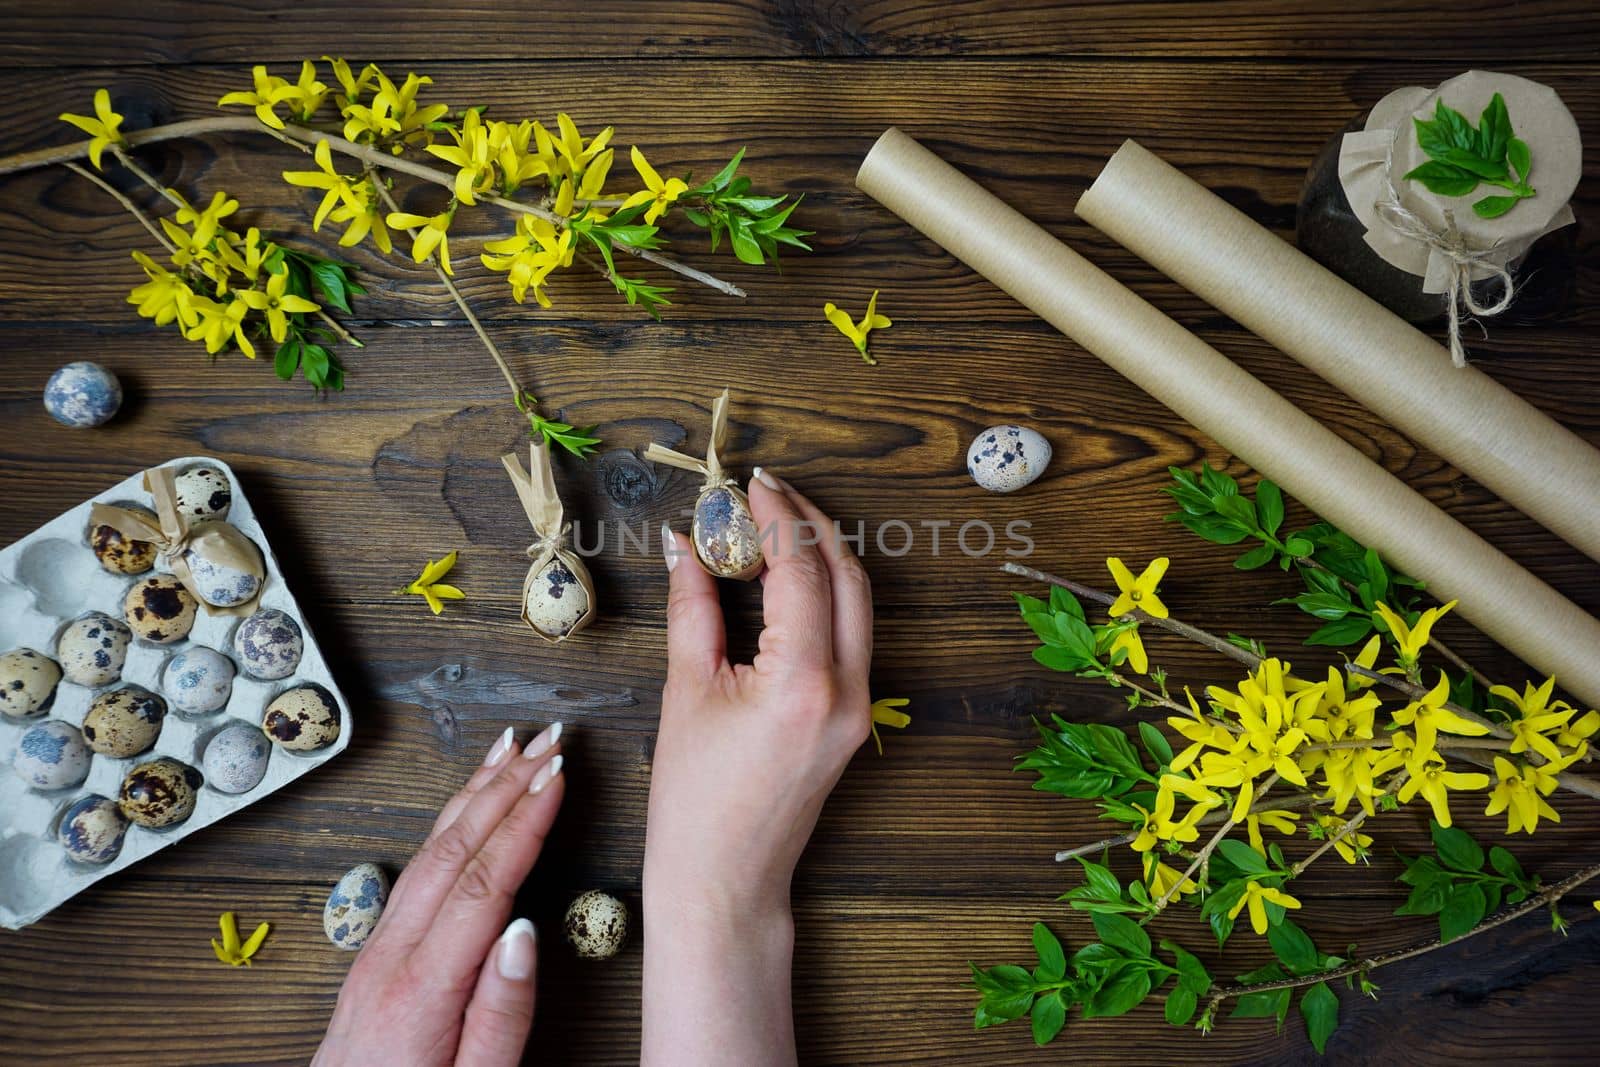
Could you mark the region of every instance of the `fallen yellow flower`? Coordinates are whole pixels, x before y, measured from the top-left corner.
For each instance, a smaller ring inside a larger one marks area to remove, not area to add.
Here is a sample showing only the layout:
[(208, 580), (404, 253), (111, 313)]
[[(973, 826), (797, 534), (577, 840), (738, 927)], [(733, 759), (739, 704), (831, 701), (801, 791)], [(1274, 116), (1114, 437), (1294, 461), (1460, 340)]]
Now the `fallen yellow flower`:
[(223, 912), (219, 918), (221, 942), (213, 938), (211, 944), (219, 961), (234, 966), (251, 966), (251, 958), (259, 949), (269, 932), (271, 924), (264, 922), (259, 924), (249, 938), (241, 944), (234, 914), (230, 912)]
[(871, 366), (878, 362), (868, 352), (868, 335), (875, 329), (885, 329), (892, 326), (892, 321), (876, 312), (876, 304), (880, 290), (873, 290), (866, 314), (859, 323), (854, 322), (847, 313), (831, 302), (826, 303), (823, 310), (826, 318), (851, 341), (864, 361)]
[(877, 729), (879, 725), (901, 728), (908, 726), (911, 720), (909, 715), (896, 709), (909, 705), (909, 698), (883, 698), (872, 703), (871, 708), (870, 729), (879, 755), (883, 753), (882, 743)]
[(443, 600), (465, 600), (465, 594), (458, 588), (440, 581), (454, 566), (458, 557), (458, 551), (452, 551), (436, 562), (430, 559), (416, 581), (396, 591), (397, 595), (421, 595), (435, 615), (441, 614), (443, 610)]

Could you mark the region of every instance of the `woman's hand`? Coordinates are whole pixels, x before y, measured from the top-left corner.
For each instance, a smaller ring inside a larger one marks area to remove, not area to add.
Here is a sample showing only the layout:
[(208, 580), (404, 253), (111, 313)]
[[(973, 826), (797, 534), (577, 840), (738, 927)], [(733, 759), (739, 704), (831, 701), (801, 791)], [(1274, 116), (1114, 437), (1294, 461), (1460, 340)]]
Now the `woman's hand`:
[(815, 826), (822, 804), (870, 729), (871, 590), (864, 568), (842, 543), (832, 522), (794, 489), (758, 468), (749, 492), (754, 519), (767, 539), (763, 630), (753, 664), (730, 665), (716, 582), (687, 555), (687, 542), (663, 530), (671, 572), (668, 617), (669, 666), (652, 769), (644, 876), (645, 946), (644, 1059), (647, 1064), (746, 1065), (793, 1061), (795, 1053), (788, 995), (793, 936), (788, 890), (795, 866)]
[(397, 881), (382, 919), (348, 973), (325, 1038), (312, 1063), (320, 1067), (371, 1064), (386, 1067), (462, 1064), (480, 1067), (520, 1064), (534, 1014), (536, 949), (534, 926), (523, 918), (508, 924), (515, 894), (533, 867), (561, 803), (564, 787), (559, 741), (562, 727), (556, 723), (519, 751), (509, 727), (463, 789), (446, 804), (421, 850)]

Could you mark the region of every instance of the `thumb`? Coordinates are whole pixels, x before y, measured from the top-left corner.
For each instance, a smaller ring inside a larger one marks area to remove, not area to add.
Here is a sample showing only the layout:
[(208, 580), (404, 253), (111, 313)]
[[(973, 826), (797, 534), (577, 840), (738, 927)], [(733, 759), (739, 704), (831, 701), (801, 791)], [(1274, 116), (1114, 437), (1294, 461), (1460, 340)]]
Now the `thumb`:
[(514, 1067), (521, 1063), (534, 1016), (537, 939), (534, 925), (524, 917), (512, 922), (491, 949), (465, 1014), (456, 1062), (459, 1067)]
[(669, 591), (667, 609), (669, 674), (680, 673), (694, 677), (709, 677), (726, 664), (726, 632), (715, 580), (694, 558), (687, 538), (673, 532), (664, 524), (661, 531), (663, 552), (669, 571)]

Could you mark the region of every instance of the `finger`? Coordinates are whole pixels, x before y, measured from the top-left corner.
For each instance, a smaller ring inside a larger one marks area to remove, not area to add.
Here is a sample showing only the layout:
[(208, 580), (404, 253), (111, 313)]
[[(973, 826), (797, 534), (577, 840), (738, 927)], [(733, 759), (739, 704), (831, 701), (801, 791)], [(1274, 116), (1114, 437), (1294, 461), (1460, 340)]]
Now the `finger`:
[(518, 918), (506, 927), (483, 964), (476, 988), (465, 1014), (456, 1061), (462, 1067), (514, 1067), (521, 1062), (534, 1017), (537, 961), (537, 936), (533, 924), (525, 918)]
[(564, 796), (563, 756), (558, 753), (543, 763), (528, 788), (459, 875), (440, 904), (435, 918), (417, 947), (416, 957), (427, 962), (428, 972), (449, 989), (467, 986), (509, 918), (515, 895), (536, 862)]
[(833, 663), (832, 610), (831, 582), (828, 568), (815, 544), (829, 533), (804, 520), (784, 491), (755, 478), (749, 484), (749, 498), (754, 519), (762, 535), (769, 576), (763, 586), (764, 629), (759, 643), (763, 654), (771, 652), (795, 667), (829, 669)]
[(490, 780), (469, 800), (451, 824), (424, 846), (398, 879), (380, 928), (387, 940), (415, 945), (434, 921), (441, 903), (488, 839), (517, 804), (558, 745), (563, 728), (557, 722), (529, 742), (519, 758), (504, 760)]
[(669, 673), (677, 672), (702, 677), (715, 673), (726, 663), (726, 630), (714, 578), (693, 560), (688, 538), (674, 533), (664, 524), (660, 533), (669, 568), (669, 591), (667, 608)]
[(521, 751), (515, 740), (513, 728), (508, 726), (498, 737), (486, 754), (483, 764), (475, 771), (460, 791), (448, 800), (441, 810), (424, 844), (433, 840), (441, 830), (450, 825), (470, 801), (495, 774), (507, 757), (516, 755)]
[(768, 471), (758, 469), (758, 475), (773, 479), (802, 517), (823, 531), (818, 550), (829, 571), (831, 581), (834, 658), (840, 668), (859, 674), (863, 684), (870, 668), (872, 648), (872, 597), (870, 580), (862, 563), (844, 542), (832, 520), (817, 506), (787, 482)]

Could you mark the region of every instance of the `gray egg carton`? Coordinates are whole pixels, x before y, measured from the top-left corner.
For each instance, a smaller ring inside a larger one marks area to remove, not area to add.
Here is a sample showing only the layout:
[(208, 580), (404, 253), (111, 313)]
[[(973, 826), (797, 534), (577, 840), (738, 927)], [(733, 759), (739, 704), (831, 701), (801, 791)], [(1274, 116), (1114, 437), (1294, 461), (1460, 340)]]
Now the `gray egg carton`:
[[(120, 681), (93, 690), (62, 679), (48, 714), (24, 721), (0, 715), (0, 926), (14, 930), (30, 924), (89, 886), (228, 816), (310, 772), (345, 749), (351, 737), (351, 712), (334, 680), (236, 476), (224, 462), (208, 457), (185, 457), (164, 465), (181, 470), (205, 464), (226, 472), (234, 494), (227, 519), (261, 547), (267, 572), (258, 607), (279, 609), (292, 617), (302, 630), (305, 649), (297, 672), (281, 681), (260, 681), (237, 670), (227, 706), (205, 715), (184, 715), (171, 706), (153, 749), (124, 760), (95, 753), (86, 781), (73, 788), (44, 792), (29, 787), (10, 767), (20, 737), (30, 726), (54, 718), (80, 727), (95, 695), (128, 683), (162, 695), (161, 673), (168, 658), (187, 647), (210, 646), (237, 663), (231, 639), (243, 616), (199, 613), (188, 639), (163, 647), (132, 640)], [(273, 745), (264, 779), (252, 790), (234, 796), (202, 784), (191, 817), (163, 830), (129, 825), (118, 857), (94, 867), (71, 859), (55, 838), (60, 815), (71, 801), (89, 792), (116, 800), (123, 777), (136, 764), (167, 755), (200, 771), (204, 746), (219, 729), (241, 720), (259, 727), (267, 704), (284, 690), (313, 683), (325, 689), (338, 704), (342, 725), (336, 742), (316, 752), (295, 752)], [(70, 621), (95, 610), (122, 619), (124, 595), (134, 582), (167, 569), (162, 563), (142, 577), (115, 575), (102, 569), (87, 540), (92, 503), (152, 505), (139, 473), (61, 515), (0, 552), (0, 651), (27, 646), (54, 658), (58, 636)]]

